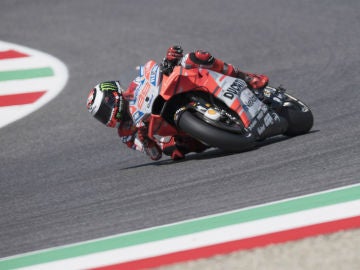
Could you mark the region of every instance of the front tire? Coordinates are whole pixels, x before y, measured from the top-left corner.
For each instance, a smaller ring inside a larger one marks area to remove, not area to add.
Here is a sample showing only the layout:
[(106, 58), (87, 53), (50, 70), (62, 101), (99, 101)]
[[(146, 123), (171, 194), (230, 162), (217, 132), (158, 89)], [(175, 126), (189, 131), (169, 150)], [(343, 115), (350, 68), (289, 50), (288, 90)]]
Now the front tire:
[(309, 132), (313, 125), (313, 115), (309, 107), (300, 101), (295, 99), (291, 99), (285, 102), (279, 114), (286, 119), (288, 123), (288, 127), (284, 135), (291, 136), (295, 136), (303, 134)]
[(247, 136), (233, 133), (223, 130), (214, 127), (193, 115), (190, 111), (185, 110), (180, 113), (176, 116), (177, 121), (176, 122), (178, 127), (182, 130), (187, 133), (192, 137), (210, 146), (215, 147), (228, 152), (239, 152), (248, 150), (252, 149), (255, 145), (255, 141), (254, 137), (250, 134)]

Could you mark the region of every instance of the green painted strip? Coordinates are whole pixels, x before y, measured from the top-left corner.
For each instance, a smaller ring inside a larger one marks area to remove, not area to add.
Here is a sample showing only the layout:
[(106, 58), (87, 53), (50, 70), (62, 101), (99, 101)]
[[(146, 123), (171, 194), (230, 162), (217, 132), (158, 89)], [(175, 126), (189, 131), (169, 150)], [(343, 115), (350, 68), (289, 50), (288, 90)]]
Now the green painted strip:
[(199, 232), (231, 225), (292, 213), (296, 212), (360, 199), (360, 185), (356, 185), (337, 190), (333, 190), (328, 192), (301, 197), (260, 206), (236, 211), (173, 224), (115, 236), (72, 245), (45, 250), (7, 258), (0, 260), (0, 269), (11, 269), (59, 260), (111, 250), (170, 238)]
[(0, 74), (0, 81), (18, 80), (27, 79), (37, 78), (42, 77), (46, 77), (53, 76), (54, 74), (53, 69), (49, 67), (43, 67), (45, 68), (27, 69), (19, 70), (5, 71), (1, 71)]

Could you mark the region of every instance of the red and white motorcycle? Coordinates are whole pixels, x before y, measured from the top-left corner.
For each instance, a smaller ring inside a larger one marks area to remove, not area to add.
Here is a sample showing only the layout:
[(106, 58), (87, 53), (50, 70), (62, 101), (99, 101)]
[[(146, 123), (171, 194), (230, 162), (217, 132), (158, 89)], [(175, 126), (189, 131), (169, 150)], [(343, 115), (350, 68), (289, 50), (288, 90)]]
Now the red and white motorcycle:
[(301, 101), (285, 92), (284, 89), (268, 86), (260, 93), (255, 93), (248, 88), (245, 81), (205, 69), (186, 69), (177, 65), (169, 76), (163, 75), (158, 64), (154, 61), (150, 61), (143, 66), (139, 66), (139, 76), (134, 80), (138, 85), (134, 93), (134, 98), (129, 101), (129, 109), (134, 122), (137, 123), (142, 120), (148, 124), (148, 136), (160, 143), (174, 136), (190, 136), (210, 147), (216, 147), (225, 151), (236, 152), (247, 150), (255, 146), (257, 141), (273, 136), (282, 134), (288, 136), (294, 136), (306, 133), (313, 127), (313, 116), (311, 110)]

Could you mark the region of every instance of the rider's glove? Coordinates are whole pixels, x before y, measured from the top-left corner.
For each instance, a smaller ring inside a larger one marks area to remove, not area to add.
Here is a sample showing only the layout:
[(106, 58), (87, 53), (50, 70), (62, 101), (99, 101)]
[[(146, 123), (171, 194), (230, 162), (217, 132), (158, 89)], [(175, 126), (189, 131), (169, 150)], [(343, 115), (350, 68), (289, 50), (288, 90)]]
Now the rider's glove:
[(182, 47), (178, 45), (175, 45), (171, 47), (167, 50), (167, 53), (165, 59), (169, 61), (171, 63), (175, 65), (178, 64), (179, 60), (183, 57), (183, 51)]
[(174, 69), (174, 65), (168, 60), (165, 57), (163, 61), (160, 65), (160, 69), (162, 73), (166, 75), (170, 75), (170, 74), (173, 70)]
[(138, 138), (141, 142), (143, 144), (145, 153), (153, 160), (159, 160), (162, 156), (162, 152), (158, 144), (154, 141), (149, 138), (147, 134), (148, 134), (148, 129), (144, 126), (139, 128), (137, 134)]
[(170, 47), (167, 51), (165, 58), (164, 57), (163, 61), (160, 66), (161, 71), (166, 75), (170, 75), (170, 74), (175, 66), (178, 65), (183, 56), (183, 50), (181, 46), (177, 45)]
[(248, 73), (245, 79), (245, 80), (249, 86), (253, 89), (262, 89), (267, 86), (268, 82), (269, 82), (269, 78), (265, 75), (260, 74), (262, 75)]

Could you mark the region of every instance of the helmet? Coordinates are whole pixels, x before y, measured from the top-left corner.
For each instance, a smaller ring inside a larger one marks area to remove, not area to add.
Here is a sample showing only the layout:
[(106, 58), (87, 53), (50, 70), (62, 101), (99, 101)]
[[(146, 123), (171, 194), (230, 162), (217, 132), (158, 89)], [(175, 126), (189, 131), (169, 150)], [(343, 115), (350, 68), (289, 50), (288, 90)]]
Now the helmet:
[(123, 103), (123, 99), (122, 95), (123, 89), (119, 81), (110, 81), (108, 82), (103, 82), (95, 86), (89, 93), (87, 101), (87, 108), (90, 113), (94, 117), (102, 123), (109, 127), (118, 127), (122, 117)]

